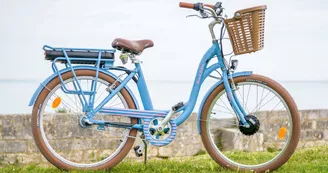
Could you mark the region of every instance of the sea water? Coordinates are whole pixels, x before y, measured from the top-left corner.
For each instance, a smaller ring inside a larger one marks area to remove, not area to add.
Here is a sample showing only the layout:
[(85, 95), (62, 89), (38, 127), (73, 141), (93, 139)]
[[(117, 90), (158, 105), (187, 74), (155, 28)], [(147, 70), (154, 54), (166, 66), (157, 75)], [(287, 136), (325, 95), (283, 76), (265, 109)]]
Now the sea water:
[[(28, 106), (30, 99), (40, 83), (35, 80), (31, 81), (15, 80), (12, 81), (8, 80), (0, 80), (0, 97), (1, 95), (0, 104), (0, 114), (14, 114), (31, 113), (32, 107)], [(328, 109), (328, 92), (325, 90), (328, 89), (328, 81), (277, 81), (281, 84), (288, 90), (293, 97), (299, 109)], [(172, 106), (181, 101), (186, 102), (189, 98), (193, 83), (193, 81), (147, 81), (149, 92), (155, 109), (170, 109)], [(208, 81), (205, 81), (199, 93), (199, 96), (195, 107), (194, 112), (198, 112), (199, 105), (207, 91), (215, 82), (213, 79)], [(136, 86), (137, 85), (131, 84), (130, 87), (139, 101), (139, 105), (142, 106)]]

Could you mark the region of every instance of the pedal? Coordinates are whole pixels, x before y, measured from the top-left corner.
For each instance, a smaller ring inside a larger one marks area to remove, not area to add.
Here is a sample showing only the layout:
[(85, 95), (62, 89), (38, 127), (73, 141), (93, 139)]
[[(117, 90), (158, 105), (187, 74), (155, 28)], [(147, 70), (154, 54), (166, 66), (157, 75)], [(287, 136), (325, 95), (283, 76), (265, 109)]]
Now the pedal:
[(97, 130), (101, 131), (105, 131), (105, 126), (103, 125), (98, 125)]
[(172, 110), (175, 111), (179, 110), (180, 108), (184, 106), (184, 103), (182, 102), (180, 102), (178, 103), (172, 107)]
[(137, 157), (139, 157), (143, 156), (143, 151), (145, 152), (144, 159), (144, 164), (148, 163), (147, 162), (147, 146), (148, 142), (145, 140), (145, 136), (143, 135), (141, 135), (141, 138), (143, 143), (139, 146), (140, 145), (133, 147), (135, 148), (133, 148)]
[(136, 156), (136, 157), (140, 157), (143, 156), (142, 151), (142, 150), (139, 145), (137, 146), (135, 146), (134, 149)]

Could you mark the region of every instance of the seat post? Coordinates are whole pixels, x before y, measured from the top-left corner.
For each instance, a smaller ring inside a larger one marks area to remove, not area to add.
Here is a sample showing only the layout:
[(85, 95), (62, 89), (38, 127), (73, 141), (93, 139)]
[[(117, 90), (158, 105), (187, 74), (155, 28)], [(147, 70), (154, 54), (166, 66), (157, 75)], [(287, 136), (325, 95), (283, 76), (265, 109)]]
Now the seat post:
[(155, 109), (153, 107), (151, 98), (149, 94), (147, 86), (140, 63), (139, 62), (135, 62), (136, 69), (138, 70), (138, 80), (137, 84), (140, 96), (145, 110), (151, 110)]

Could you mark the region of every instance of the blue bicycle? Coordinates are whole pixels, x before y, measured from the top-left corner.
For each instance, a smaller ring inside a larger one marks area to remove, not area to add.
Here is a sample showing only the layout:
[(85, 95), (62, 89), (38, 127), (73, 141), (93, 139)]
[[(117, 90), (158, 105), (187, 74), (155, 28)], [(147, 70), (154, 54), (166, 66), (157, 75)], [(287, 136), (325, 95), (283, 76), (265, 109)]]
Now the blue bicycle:
[[(235, 55), (243, 54), (257, 51), (262, 49), (264, 44), (264, 27), (266, 6), (255, 7), (237, 11), (231, 19), (225, 18), (223, 4), (219, 2), (214, 5), (210, 5), (199, 3), (193, 4), (180, 2), (180, 7), (193, 9), (200, 12), (200, 18), (212, 20), (209, 26), (213, 44), (206, 53), (200, 62), (190, 96), (189, 101), (178, 103), (167, 110), (158, 110), (154, 109), (147, 87), (139, 56), (144, 50), (154, 45), (151, 40), (132, 41), (124, 39), (115, 39), (112, 44), (114, 49), (89, 49), (44, 47), (46, 60), (52, 61), (52, 67), (54, 74), (47, 78), (38, 88), (32, 98), (29, 105), (33, 106), (32, 117), (32, 128), (35, 141), (39, 149), (46, 159), (58, 168), (67, 170), (76, 169), (96, 170), (101, 169), (110, 169), (122, 161), (131, 150), (138, 132), (143, 143), (134, 147), (135, 155), (140, 156), (147, 151), (147, 143), (159, 147), (171, 144), (179, 130), (178, 126), (182, 124), (190, 115), (194, 109), (199, 91), (205, 79), (211, 77), (218, 80), (204, 97), (199, 109), (197, 118), (198, 130), (208, 154), (220, 165), (229, 168), (239, 170), (252, 170), (258, 172), (272, 171), (278, 168), (288, 160), (296, 149), (300, 134), (300, 120), (297, 107), (289, 93), (278, 83), (266, 77), (254, 74), (250, 71), (240, 72), (235, 72), (238, 65), (238, 60), (226, 60), (222, 48), (222, 42), (227, 29)], [(125, 65), (129, 60), (135, 65), (134, 70), (114, 65), (114, 54), (117, 48), (121, 53), (120, 58)], [(142, 108), (138, 103), (135, 96), (127, 85), (129, 82), (136, 83), (142, 103)], [(217, 25), (221, 25), (221, 32), (218, 40), (212, 28)]]

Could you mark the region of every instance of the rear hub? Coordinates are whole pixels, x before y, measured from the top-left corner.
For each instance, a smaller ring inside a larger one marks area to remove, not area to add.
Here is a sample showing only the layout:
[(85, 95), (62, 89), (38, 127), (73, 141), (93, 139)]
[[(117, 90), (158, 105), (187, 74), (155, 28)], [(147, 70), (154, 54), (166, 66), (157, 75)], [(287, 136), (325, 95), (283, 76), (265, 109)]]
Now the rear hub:
[(87, 128), (91, 126), (91, 124), (87, 122), (90, 122), (88, 121), (88, 117), (87, 116), (83, 116), (81, 117), (80, 118), (79, 125), (83, 128)]

